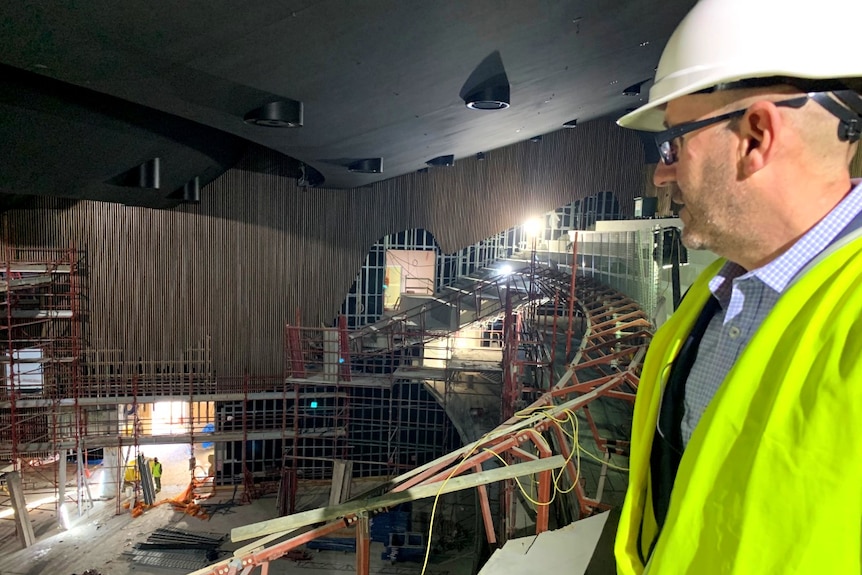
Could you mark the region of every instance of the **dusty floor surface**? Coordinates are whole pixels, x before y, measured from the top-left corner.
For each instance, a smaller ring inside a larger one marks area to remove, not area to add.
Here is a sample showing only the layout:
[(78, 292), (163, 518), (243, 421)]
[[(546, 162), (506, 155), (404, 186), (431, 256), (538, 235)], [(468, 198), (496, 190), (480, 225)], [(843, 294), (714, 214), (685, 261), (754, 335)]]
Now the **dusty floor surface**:
[[(91, 569), (102, 575), (133, 575), (150, 573), (164, 575), (185, 573), (181, 570), (146, 567), (131, 562), (121, 554), (129, 550), (138, 542), (143, 542), (152, 531), (162, 526), (172, 526), (193, 531), (212, 533), (228, 533), (232, 527), (272, 516), (273, 499), (261, 499), (253, 504), (237, 507), (228, 514), (220, 514), (207, 521), (187, 517), (173, 511), (167, 505), (154, 508), (134, 520), (128, 513), (117, 516), (109, 514), (103, 519), (86, 520), (79, 526), (69, 531), (61, 531), (56, 527), (38, 536), (39, 542), (27, 550), (20, 550), (15, 541), (5, 541), (0, 554), (0, 575), (80, 575)], [(311, 561), (298, 563), (285, 559), (270, 562), (270, 575), (292, 574), (313, 569), (317, 574), (355, 572), (355, 557), (352, 553), (333, 551), (311, 551)], [(405, 574), (421, 572), (420, 565), (413, 563), (400, 563), (392, 565), (379, 559), (384, 546), (373, 542), (371, 553), (371, 573)], [(469, 573), (470, 558), (449, 559), (445, 564), (434, 563), (425, 573), (437, 575)], [(227, 542), (222, 548), (233, 549), (240, 545)]]
[[(88, 571), (102, 575), (176, 575), (189, 571), (142, 566), (132, 562), (124, 554), (160, 527), (173, 527), (198, 532), (229, 535), (221, 548), (230, 552), (242, 544), (229, 542), (230, 530), (234, 527), (275, 517), (275, 498), (269, 495), (250, 504), (231, 506), (205, 520), (191, 517), (175, 511), (167, 504), (153, 507), (137, 518), (133, 518), (125, 509), (117, 514), (117, 500), (99, 501), (81, 517), (77, 517), (73, 503), (68, 505), (74, 526), (69, 530), (60, 529), (51, 502), (29, 512), (38, 543), (23, 550), (15, 535), (13, 519), (0, 519), (0, 575), (81, 575)], [(279, 575), (305, 572), (310, 569), (319, 574), (355, 572), (355, 555), (349, 552), (333, 551), (310, 551), (311, 560), (302, 562), (280, 559), (270, 563), (269, 575)], [(188, 447), (158, 446), (147, 451), (147, 457), (156, 456), (166, 465), (159, 500), (177, 495), (188, 485)], [(383, 544), (371, 543), (371, 573), (392, 574), (419, 574), (422, 566), (416, 563), (396, 563), (380, 560)], [(460, 575), (469, 573), (472, 562), (468, 551), (461, 555), (433, 561), (426, 571), (428, 575)], [(315, 486), (304, 486), (300, 491), (297, 509), (308, 509), (326, 505), (329, 492), (329, 485), (322, 484)], [(234, 493), (232, 487), (219, 490), (208, 502), (228, 502)]]

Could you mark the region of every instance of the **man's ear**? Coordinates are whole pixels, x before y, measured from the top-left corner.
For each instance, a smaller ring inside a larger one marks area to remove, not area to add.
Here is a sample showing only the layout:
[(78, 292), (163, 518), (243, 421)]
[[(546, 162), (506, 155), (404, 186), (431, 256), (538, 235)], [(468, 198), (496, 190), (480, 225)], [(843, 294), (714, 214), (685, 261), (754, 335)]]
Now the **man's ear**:
[(777, 107), (770, 101), (760, 101), (750, 105), (739, 124), (740, 140), (739, 146), (740, 176), (747, 177), (764, 168), (774, 157), (777, 150), (777, 143), (783, 127), (782, 119)]

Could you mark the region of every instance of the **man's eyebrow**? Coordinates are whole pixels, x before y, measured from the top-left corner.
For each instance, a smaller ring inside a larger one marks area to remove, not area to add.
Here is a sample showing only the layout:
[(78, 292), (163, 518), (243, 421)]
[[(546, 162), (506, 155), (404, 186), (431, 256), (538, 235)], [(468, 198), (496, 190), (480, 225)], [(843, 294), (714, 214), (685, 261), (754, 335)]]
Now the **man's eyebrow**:
[(662, 104), (659, 108), (663, 113), (664, 111), (664, 118), (662, 124), (665, 129), (669, 129), (671, 127), (668, 123), (667, 116), (667, 104)]

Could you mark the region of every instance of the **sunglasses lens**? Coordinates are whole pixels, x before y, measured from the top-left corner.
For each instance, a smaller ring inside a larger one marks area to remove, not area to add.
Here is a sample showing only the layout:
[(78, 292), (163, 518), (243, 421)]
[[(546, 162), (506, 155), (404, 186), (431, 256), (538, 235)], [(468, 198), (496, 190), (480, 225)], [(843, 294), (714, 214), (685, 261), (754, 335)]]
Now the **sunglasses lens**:
[(661, 159), (667, 166), (675, 162), (675, 156), (674, 151), (672, 145), (670, 141), (663, 141), (658, 147)]

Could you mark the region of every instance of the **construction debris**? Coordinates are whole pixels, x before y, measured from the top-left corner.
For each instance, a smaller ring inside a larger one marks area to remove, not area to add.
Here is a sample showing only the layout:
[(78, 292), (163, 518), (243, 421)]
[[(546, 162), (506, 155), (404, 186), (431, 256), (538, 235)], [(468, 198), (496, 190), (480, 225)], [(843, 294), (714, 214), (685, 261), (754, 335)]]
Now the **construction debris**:
[(206, 520), (210, 518), (211, 514), (204, 505), (201, 504), (201, 500), (211, 497), (212, 493), (201, 494), (195, 490), (202, 484), (198, 480), (193, 479), (185, 490), (177, 496), (171, 499), (165, 501), (171, 505), (175, 511), (179, 511), (191, 516)]
[(192, 571), (202, 568), (217, 560), (220, 554), (219, 547), (226, 536), (221, 534), (191, 532), (174, 528), (160, 528), (150, 535), (145, 542), (136, 544), (133, 550), (125, 553), (133, 561), (138, 564), (153, 567), (182, 569)]

